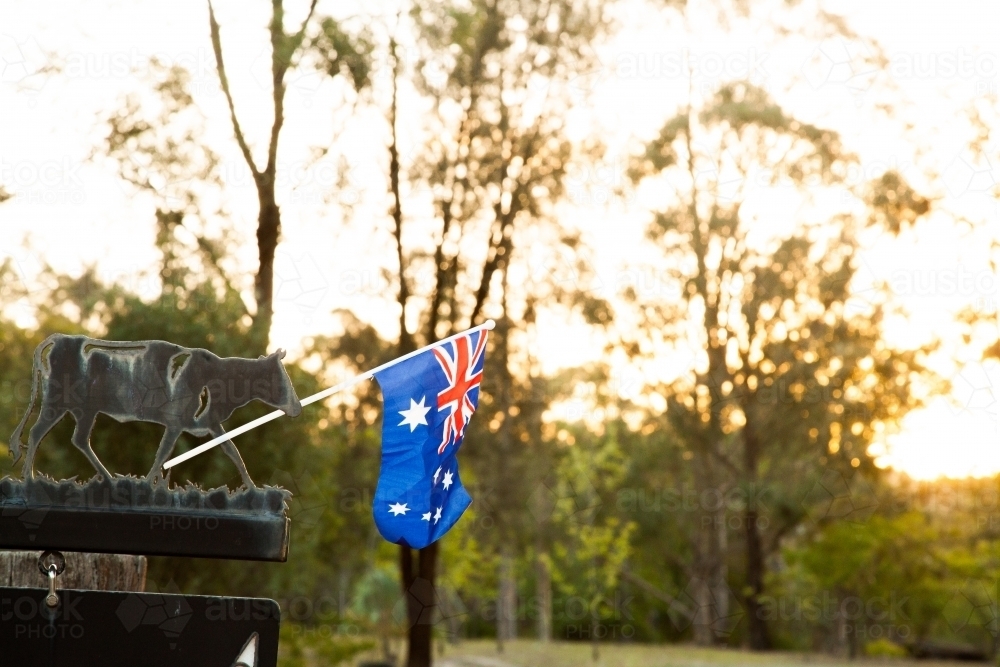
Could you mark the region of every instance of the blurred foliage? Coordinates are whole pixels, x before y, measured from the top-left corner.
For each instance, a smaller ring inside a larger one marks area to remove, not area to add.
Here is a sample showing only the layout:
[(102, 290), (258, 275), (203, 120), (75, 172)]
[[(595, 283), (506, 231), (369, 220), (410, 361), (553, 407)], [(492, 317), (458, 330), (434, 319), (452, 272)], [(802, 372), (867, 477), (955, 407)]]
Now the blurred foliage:
[(396, 572), (392, 569), (374, 568), (365, 573), (355, 585), (352, 608), (354, 615), (370, 634), (376, 635), (380, 640), (383, 659), (390, 662), (394, 661), (390, 646), (391, 637), (401, 636), (406, 618), (404, 603)]
[(347, 663), (374, 647), (374, 643), (371, 639), (332, 635), (327, 627), (317, 629), (291, 623), (283, 623), (280, 631), (278, 664), (282, 667), (314, 667), (320, 665), (333, 667)]
[(866, 644), (864, 648), (864, 655), (871, 657), (892, 658), (903, 658), (909, 655), (905, 648), (887, 639), (877, 639)]
[[(427, 100), (424, 142), (395, 166), (432, 204), (437, 246), (400, 249), (399, 278), (411, 286), (433, 275), (434, 290), (410, 295), (420, 344), (478, 321), (500, 287), (498, 327), (491, 337), (480, 405), (463, 449), (463, 477), (476, 503), (442, 543), (432, 622), (440, 639), (496, 636), (501, 570), (515, 574), (518, 631), (532, 633), (546, 614), (556, 637), (617, 639), (757, 645), (754, 632), (781, 648), (891, 657), (927, 641), (957, 642), (996, 655), (1000, 630), (1000, 478), (922, 485), (876, 468), (871, 448), (923, 399), (913, 391), (914, 381), (937, 382), (923, 365), (928, 349), (890, 349), (881, 329), (892, 304), (877, 290), (862, 301), (852, 290), (862, 231), (874, 227), (895, 235), (917, 224), (936, 204), (891, 170), (860, 186), (848, 178), (857, 162), (836, 132), (795, 119), (763, 88), (746, 81), (723, 83), (695, 108), (682, 109), (637, 151), (627, 169), (632, 184), (659, 194), (644, 241), (657, 273), (679, 289), (671, 295), (626, 288), (620, 313), (586, 286), (592, 260), (582, 239), (559, 215), (572, 165), (593, 165), (603, 152), (600, 142), (570, 141), (566, 128), (582, 77), (602, 67), (594, 45), (614, 27), (606, 2), (415, 2), (406, 16), (414, 42), (393, 71)], [(251, 356), (265, 344), (243, 297), (252, 282), (233, 273), (231, 224), (217, 202), (219, 158), (199, 139), (206, 123), (189, 92), (190, 72), (153, 63), (148, 87), (125, 96), (108, 117), (97, 154), (112, 160), (120, 178), (154, 203), (151, 219), (161, 260), (139, 276), (146, 289), (100, 281), (95, 266), (72, 278), (46, 270), (30, 292), (10, 262), (0, 265), (0, 303), (32, 305), (36, 322), (21, 327), (0, 314), (0, 428), (11, 432), (29, 398), (32, 350), (50, 333), (82, 333), (114, 340), (164, 339), (228, 356)], [(279, 419), (241, 437), (237, 443), (256, 482), (292, 489), (290, 564), (151, 558), (149, 579), (190, 593), (270, 596), (282, 603), (282, 665), (340, 664), (373, 649), (392, 660), (394, 643), (408, 631), (396, 548), (380, 539), (371, 519), (382, 414), (378, 385), (371, 381), (335, 402), (312, 405), (298, 419)], [(377, 85), (381, 33), (369, 26), (319, 17), (315, 29), (273, 32), (276, 64), (293, 68), (295, 59), (364, 91)], [(394, 357), (400, 347), (352, 312), (338, 312), (339, 331), (307, 341), (302, 359), (285, 364), (300, 397)], [(533, 356), (545, 308), (617, 335), (601, 364), (544, 377)], [(145, 475), (161, 434), (158, 426), (99, 418), (91, 440), (99, 456), (115, 472)], [(784, 188), (803, 197), (793, 232), (761, 241), (745, 205), (751, 188)], [(94, 472), (69, 442), (73, 420), (66, 418), (41, 446), (36, 466), (53, 477), (89, 478)], [(644, 377), (637, 393), (606, 365), (615, 354), (652, 369), (662, 356), (689, 351), (692, 367), (671, 378)], [(172, 471), (173, 482), (236, 486), (240, 478), (228, 458), (215, 450)], [(809, 218), (809, 195), (834, 192), (853, 206)], [(574, 402), (587, 404), (579, 419), (562, 420), (558, 409)], [(719, 3), (733, 18), (747, 15), (749, 2)], [(250, 404), (235, 417), (246, 422), (267, 410)], [(176, 454), (195, 446), (199, 439), (182, 436)], [(0, 458), (0, 474), (16, 474), (7, 458)]]
[[(725, 84), (700, 107), (681, 110), (634, 158), (629, 172), (639, 187), (673, 186), (661, 207), (652, 212), (647, 238), (662, 254), (658, 265), (681, 289), (678, 299), (629, 293), (643, 324), (628, 335), (639, 358), (652, 362), (660, 355), (691, 350), (694, 370), (652, 389), (660, 395), (645, 417), (648, 428), (668, 428), (682, 444), (690, 474), (673, 476), (699, 496), (730, 498), (730, 503), (698, 501), (687, 522), (685, 560), (677, 560), (677, 546), (667, 546), (688, 583), (689, 609), (697, 643), (731, 640), (727, 619), (736, 601), (747, 607), (746, 639), (752, 648), (767, 649), (772, 642), (760, 607), (769, 560), (778, 552), (783, 539), (816, 511), (807, 492), (823, 474), (873, 479), (878, 474), (867, 451), (878, 436), (920, 402), (911, 388), (915, 378), (934, 379), (922, 362), (934, 346), (910, 350), (889, 349), (881, 340), (886, 306), (879, 294), (863, 304), (851, 292), (861, 229), (879, 223), (895, 234), (902, 219), (912, 224), (928, 207), (898, 176), (890, 173), (862, 193), (845, 179), (857, 158), (845, 150), (837, 133), (799, 121), (787, 114), (765, 90), (746, 82)], [(846, 213), (822, 211), (820, 221), (809, 222), (805, 211), (794, 232), (769, 237), (755, 232), (753, 222), (741, 211), (751, 196), (780, 189), (796, 193), (805, 208), (810, 196), (831, 188), (870, 208), (870, 220)], [(732, 565), (740, 571), (738, 594), (730, 585)]]

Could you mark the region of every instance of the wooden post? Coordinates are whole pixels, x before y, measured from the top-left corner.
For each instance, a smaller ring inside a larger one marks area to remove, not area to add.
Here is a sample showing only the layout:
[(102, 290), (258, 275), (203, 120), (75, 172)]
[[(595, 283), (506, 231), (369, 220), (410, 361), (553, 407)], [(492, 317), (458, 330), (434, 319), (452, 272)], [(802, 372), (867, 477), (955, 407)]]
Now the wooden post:
[[(98, 590), (105, 591), (144, 592), (146, 583), (147, 561), (145, 556), (64, 552), (66, 569), (57, 579), (57, 589)], [(19, 588), (48, 588), (47, 578), (40, 573), (37, 562), (42, 552), (22, 551), (0, 551), (0, 586)]]

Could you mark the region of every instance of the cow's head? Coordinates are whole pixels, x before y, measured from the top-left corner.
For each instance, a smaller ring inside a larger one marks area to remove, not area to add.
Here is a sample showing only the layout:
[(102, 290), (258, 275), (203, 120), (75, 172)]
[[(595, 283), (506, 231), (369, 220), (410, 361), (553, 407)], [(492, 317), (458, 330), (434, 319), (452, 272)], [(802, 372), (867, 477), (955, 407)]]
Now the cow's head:
[(270, 355), (259, 357), (269, 364), (273, 363), (275, 367), (273, 377), (278, 378), (278, 386), (273, 388), (272, 399), (272, 406), (283, 411), (287, 416), (296, 417), (301, 413), (302, 407), (289, 377), (281, 361), (285, 356), (285, 352), (282, 348)]

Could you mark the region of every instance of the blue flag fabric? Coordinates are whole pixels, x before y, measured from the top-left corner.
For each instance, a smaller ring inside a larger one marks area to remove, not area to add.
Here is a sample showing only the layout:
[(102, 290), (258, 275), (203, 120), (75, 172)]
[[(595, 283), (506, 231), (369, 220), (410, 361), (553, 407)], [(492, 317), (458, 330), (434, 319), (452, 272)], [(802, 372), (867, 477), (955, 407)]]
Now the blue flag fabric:
[(462, 443), (467, 425), (478, 405), (488, 331), (482, 328), (441, 344), (375, 374), (384, 396), (381, 466), (373, 507), (375, 525), (387, 541), (421, 549), (438, 540), (456, 523), (472, 501), (461, 482), (456, 455)]

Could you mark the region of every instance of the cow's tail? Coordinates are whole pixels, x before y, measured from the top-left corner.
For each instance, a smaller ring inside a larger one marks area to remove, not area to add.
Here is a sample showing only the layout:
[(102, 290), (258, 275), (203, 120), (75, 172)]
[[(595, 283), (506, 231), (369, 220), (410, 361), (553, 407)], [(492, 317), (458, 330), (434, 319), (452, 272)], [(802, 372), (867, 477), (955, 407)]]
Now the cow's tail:
[(38, 390), (39, 380), (42, 370), (41, 356), (43, 352), (51, 343), (51, 336), (37, 346), (33, 356), (32, 377), (32, 385), (29, 403), (20, 422), (11, 436), (9, 443), (9, 449), (15, 464), (20, 458), (22, 444), (20, 438), (27, 421), (33, 411)]

